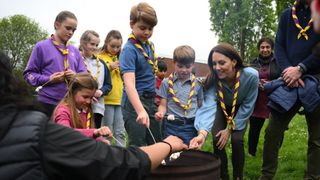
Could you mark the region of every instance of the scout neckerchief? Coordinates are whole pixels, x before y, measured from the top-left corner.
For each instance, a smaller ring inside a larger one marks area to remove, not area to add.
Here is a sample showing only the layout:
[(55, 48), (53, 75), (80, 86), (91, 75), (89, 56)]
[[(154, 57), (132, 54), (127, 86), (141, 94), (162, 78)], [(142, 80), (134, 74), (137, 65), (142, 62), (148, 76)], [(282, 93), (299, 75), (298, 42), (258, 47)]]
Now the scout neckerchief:
[(55, 35), (51, 35), (50, 39), (55, 47), (61, 52), (64, 57), (64, 70), (68, 70), (69, 66), (68, 57), (68, 48), (69, 47), (65, 46), (65, 49), (63, 45), (56, 41), (56, 40), (54, 36)]
[(192, 104), (191, 105), (192, 98), (194, 94), (195, 82), (195, 77), (192, 73), (191, 82), (191, 87), (189, 95), (187, 102), (187, 104), (186, 105), (182, 104), (176, 96), (173, 88), (173, 73), (171, 73), (168, 79), (169, 91), (170, 94), (174, 102), (178, 104), (180, 107), (184, 109), (185, 117), (186, 115), (186, 113), (189, 108), (191, 108)]
[(295, 1), (293, 6), (292, 7), (292, 17), (296, 26), (300, 31), (298, 35), (297, 39), (300, 39), (301, 35), (302, 36), (307, 40), (308, 40), (308, 36), (306, 32), (309, 30), (313, 21), (313, 19), (311, 18), (308, 23), (306, 27), (303, 29), (299, 23), (298, 16), (297, 18), (296, 11), (296, 7), (297, 1)]
[(90, 129), (91, 123), (91, 114), (92, 113), (88, 112), (87, 115), (86, 128), (89, 129)]
[(135, 45), (136, 48), (138, 48), (146, 59), (149, 64), (153, 67), (153, 72), (155, 75), (158, 71), (158, 63), (155, 51), (154, 52), (154, 48), (153, 44), (150, 43), (150, 41), (145, 42), (151, 47), (151, 48), (154, 58), (154, 62), (152, 61), (148, 55), (144, 50), (141, 44), (141, 42), (139, 42), (136, 38), (133, 33), (131, 35), (130, 33), (129, 39), (128, 39), (131, 43)]
[(106, 54), (112, 59), (112, 62), (114, 62), (118, 61), (118, 55), (113, 55), (109, 53)]
[[(86, 61), (85, 60), (84, 63), (85, 65), (88, 73), (92, 75), (91, 76), (98, 82), (98, 78), (101, 70), (101, 65), (99, 60), (97, 56), (96, 58), (93, 54), (92, 58), (93, 56), (93, 59), (95, 59), (97, 64), (97, 68), (98, 68), (95, 76), (93, 75), (91, 70), (90, 70), (88, 65)], [(85, 59), (86, 59), (84, 55), (83, 56), (84, 61)]]
[(220, 80), (218, 82), (219, 87), (218, 89), (219, 101), (222, 109), (226, 117), (227, 121), (227, 128), (229, 129), (233, 129), (234, 131), (235, 127), (234, 117), (235, 115), (235, 109), (238, 93), (240, 82), (240, 71), (238, 70), (237, 69), (235, 82), (234, 89), (234, 94), (233, 98), (232, 107), (231, 115), (229, 116), (226, 110), (226, 105), (225, 105), (223, 93), (222, 88), (222, 84)]

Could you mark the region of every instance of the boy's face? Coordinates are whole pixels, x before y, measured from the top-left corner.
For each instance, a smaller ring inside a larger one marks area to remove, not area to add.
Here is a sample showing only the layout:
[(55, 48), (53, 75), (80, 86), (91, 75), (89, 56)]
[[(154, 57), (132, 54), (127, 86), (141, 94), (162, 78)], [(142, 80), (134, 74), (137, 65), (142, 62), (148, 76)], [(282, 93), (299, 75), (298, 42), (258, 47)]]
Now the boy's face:
[(164, 79), (166, 72), (167, 71), (161, 71), (159, 70), (156, 75), (157, 75), (158, 78), (163, 79)]
[(133, 33), (139, 41), (144, 42), (145, 42), (152, 36), (153, 32), (153, 27), (142, 21), (139, 21), (135, 23), (132, 21), (130, 21), (130, 26), (132, 30)]
[(174, 62), (174, 66), (176, 74), (179, 80), (180, 79), (185, 80), (189, 78), (191, 73), (192, 73), (193, 63), (189, 64), (183, 64), (176, 62)]

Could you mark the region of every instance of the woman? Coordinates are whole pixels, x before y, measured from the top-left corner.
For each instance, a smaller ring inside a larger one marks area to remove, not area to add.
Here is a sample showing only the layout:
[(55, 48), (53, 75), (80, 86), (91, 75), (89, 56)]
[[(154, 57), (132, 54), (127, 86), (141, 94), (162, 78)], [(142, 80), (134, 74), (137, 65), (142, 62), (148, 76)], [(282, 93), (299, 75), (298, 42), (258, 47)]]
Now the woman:
[(190, 148), (201, 148), (209, 131), (212, 129), (214, 153), (220, 157), (221, 161), (221, 180), (229, 179), (228, 171), (227, 158), (225, 148), (229, 138), (231, 135), (233, 174), (233, 179), (243, 179), (244, 155), (244, 144), (243, 142), (247, 120), (253, 111), (258, 91), (258, 72), (254, 69), (250, 67), (245, 67), (241, 58), (237, 51), (230, 44), (222, 43), (212, 49), (208, 58), (208, 65), (210, 69), (210, 73), (206, 80), (204, 85), (205, 91), (204, 101), (202, 107), (197, 111), (195, 121), (195, 126), (198, 131), (198, 136), (191, 140), (190, 144)]
[(264, 92), (263, 87), (264, 83), (277, 78), (280, 76), (280, 69), (274, 57), (273, 53), (274, 43), (271, 38), (261, 38), (258, 43), (257, 47), (259, 51), (259, 56), (252, 62), (251, 66), (258, 70), (259, 76), (259, 82), (258, 95), (253, 113), (249, 120), (250, 124), (249, 132), (248, 137), (248, 151), (250, 155), (254, 156), (256, 155), (257, 145), (259, 141), (260, 131), (264, 124), (265, 119), (269, 117), (269, 110), (267, 106), (268, 100), (267, 94)]

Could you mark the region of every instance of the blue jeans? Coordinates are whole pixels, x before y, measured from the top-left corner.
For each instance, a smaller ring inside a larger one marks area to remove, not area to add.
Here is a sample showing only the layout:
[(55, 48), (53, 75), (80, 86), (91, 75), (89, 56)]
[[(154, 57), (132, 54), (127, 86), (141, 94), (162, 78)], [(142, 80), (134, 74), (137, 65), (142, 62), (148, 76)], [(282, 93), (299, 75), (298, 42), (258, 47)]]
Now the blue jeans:
[(164, 122), (164, 136), (166, 137), (170, 135), (172, 135), (177, 136), (183, 140), (184, 144), (189, 145), (190, 140), (195, 137), (197, 136), (197, 131), (194, 127), (194, 124), (182, 124), (180, 125), (171, 123), (166, 120)]
[(124, 123), (120, 105), (105, 105), (105, 111), (104, 116), (102, 122), (102, 126), (108, 126), (113, 133), (114, 138), (118, 141), (115, 141), (115, 145), (124, 147), (126, 146), (125, 133)]

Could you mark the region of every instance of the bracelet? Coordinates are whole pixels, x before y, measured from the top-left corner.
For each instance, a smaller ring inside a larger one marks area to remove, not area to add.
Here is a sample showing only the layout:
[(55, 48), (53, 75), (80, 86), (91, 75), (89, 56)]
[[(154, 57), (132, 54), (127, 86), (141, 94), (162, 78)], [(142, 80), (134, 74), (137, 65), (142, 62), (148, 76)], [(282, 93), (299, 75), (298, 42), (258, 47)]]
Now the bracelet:
[(164, 143), (168, 145), (169, 145), (170, 149), (168, 156), (169, 155), (173, 154), (172, 153), (172, 151), (173, 149), (171, 144), (163, 140), (161, 141), (160, 142), (160, 143)]
[(206, 136), (201, 132), (199, 132), (198, 135), (202, 134), (201, 135), (205, 138), (203, 139), (206, 139)]

